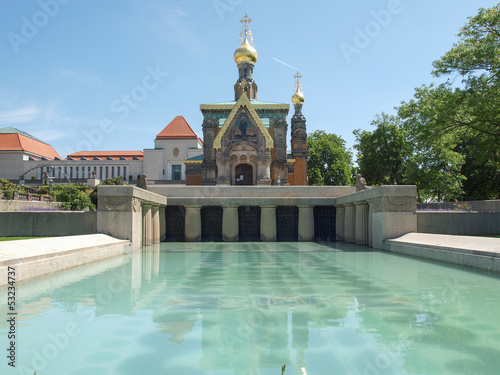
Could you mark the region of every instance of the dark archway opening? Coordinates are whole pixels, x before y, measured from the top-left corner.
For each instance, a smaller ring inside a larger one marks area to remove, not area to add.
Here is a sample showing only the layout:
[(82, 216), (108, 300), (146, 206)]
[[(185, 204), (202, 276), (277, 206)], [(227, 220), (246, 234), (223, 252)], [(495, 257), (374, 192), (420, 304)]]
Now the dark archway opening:
[(235, 171), (235, 185), (242, 186), (254, 185), (253, 184), (253, 166), (249, 164), (240, 164), (236, 166)]

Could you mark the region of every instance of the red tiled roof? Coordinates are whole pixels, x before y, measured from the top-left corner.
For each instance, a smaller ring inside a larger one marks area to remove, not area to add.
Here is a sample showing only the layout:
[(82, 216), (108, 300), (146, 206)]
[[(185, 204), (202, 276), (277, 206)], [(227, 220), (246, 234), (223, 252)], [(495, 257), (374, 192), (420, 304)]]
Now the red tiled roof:
[(44, 157), (49, 159), (60, 158), (59, 154), (55, 150), (52, 146), (32, 138), (23, 135), (18, 133), (5, 133), (0, 135), (0, 151), (23, 151), (31, 153), (41, 157)]
[(94, 158), (101, 160), (105, 160), (110, 157), (113, 160), (119, 160), (121, 157), (127, 160), (133, 160), (134, 157), (138, 159), (143, 160), (144, 155), (142, 151), (81, 151), (71, 154), (67, 154), (68, 158), (74, 158), (79, 159), (83, 157), (87, 160), (91, 160)]
[(156, 138), (157, 140), (162, 139), (198, 139), (198, 136), (194, 132), (183, 116), (177, 116), (158, 134)]

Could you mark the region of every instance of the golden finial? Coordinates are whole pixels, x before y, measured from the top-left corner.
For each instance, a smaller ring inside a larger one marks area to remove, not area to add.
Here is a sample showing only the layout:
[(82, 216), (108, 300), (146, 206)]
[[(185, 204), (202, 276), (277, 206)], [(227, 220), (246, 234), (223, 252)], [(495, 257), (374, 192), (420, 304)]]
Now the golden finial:
[(253, 64), (257, 63), (258, 56), (257, 52), (253, 46), (253, 40), (249, 25), (252, 21), (246, 13), (241, 21), (243, 26), (240, 35), (240, 44), (239, 48), (235, 51), (234, 55), (234, 59), (237, 64), (244, 62), (249, 62)]
[(250, 24), (252, 21), (248, 16), (246, 13), (243, 18), (239, 21), (243, 24), (242, 29), (240, 33), (240, 38), (239, 43), (241, 44), (247, 36), (250, 40), (250, 43), (253, 44), (253, 40), (252, 33), (250, 29)]
[(294, 105), (299, 104), (303, 104), (305, 100), (304, 94), (302, 92), (302, 87), (301, 80), (302, 76), (298, 70), (294, 77), (296, 79), (295, 86), (295, 93), (292, 98), (292, 103), (293, 101)]
[(297, 72), (294, 76), (294, 77), (296, 80), (295, 87), (294, 85), (294, 90), (298, 90), (302, 91), (302, 87), (301, 80), (302, 76), (298, 70)]

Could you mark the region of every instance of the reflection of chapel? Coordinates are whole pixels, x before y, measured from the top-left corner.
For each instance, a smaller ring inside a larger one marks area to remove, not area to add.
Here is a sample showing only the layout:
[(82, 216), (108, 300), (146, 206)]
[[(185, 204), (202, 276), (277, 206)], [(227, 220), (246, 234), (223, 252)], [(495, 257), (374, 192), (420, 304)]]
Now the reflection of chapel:
[(295, 109), (291, 122), (291, 138), (292, 154), (287, 154), (286, 144), (288, 124), (286, 120), (289, 110), (289, 104), (276, 103), (257, 100), (257, 85), (253, 78), (253, 70), (258, 57), (256, 49), (252, 46), (253, 42), (249, 25), (251, 21), (245, 14), (241, 38), (243, 42), (233, 55), (238, 67), (239, 77), (234, 87), (235, 97), (234, 101), (200, 105), (203, 116), (203, 160), (186, 160), (186, 180), (187, 184), (222, 185), (307, 185), (307, 155), (305, 118), (301, 112), (304, 99), (301, 88), (300, 75), (297, 74), (296, 91), (292, 98)]

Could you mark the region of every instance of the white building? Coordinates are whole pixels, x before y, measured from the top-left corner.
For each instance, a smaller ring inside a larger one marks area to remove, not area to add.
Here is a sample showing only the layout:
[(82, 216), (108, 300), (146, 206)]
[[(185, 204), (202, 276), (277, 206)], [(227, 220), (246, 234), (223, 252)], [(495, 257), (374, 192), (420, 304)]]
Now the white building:
[(0, 177), (16, 182), (22, 179), (28, 184), (32, 181), (39, 184), (46, 171), (55, 183), (76, 182), (85, 182), (95, 172), (97, 178), (101, 180), (108, 178), (122, 176), (124, 180), (135, 181), (140, 175), (146, 174), (149, 183), (168, 183), (183, 182), (186, 178), (184, 160), (202, 155), (202, 142), (182, 116), (177, 116), (158, 134), (154, 142), (155, 148), (142, 151), (83, 151), (70, 154), (63, 160), (52, 146), (22, 131), (11, 127), (0, 129)]

